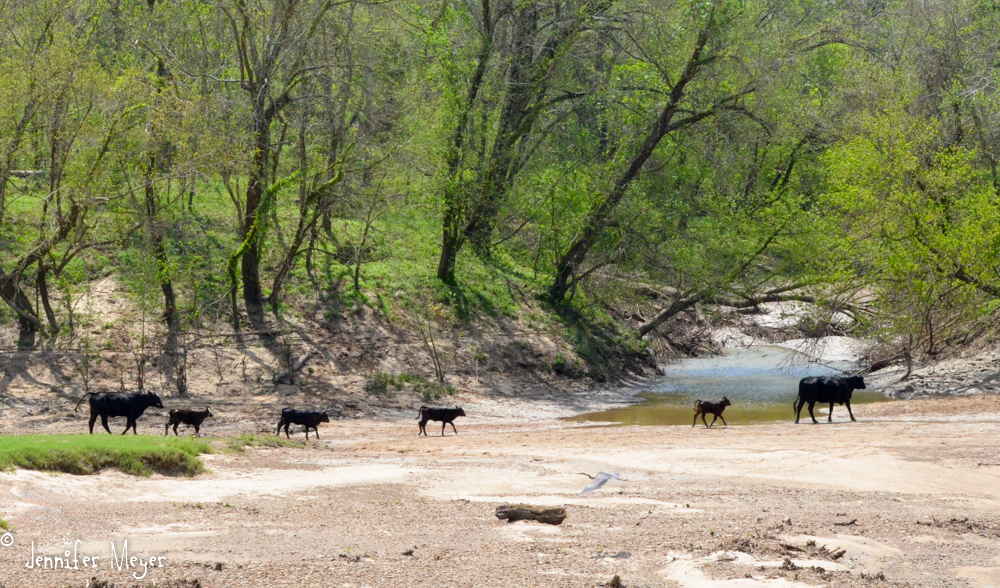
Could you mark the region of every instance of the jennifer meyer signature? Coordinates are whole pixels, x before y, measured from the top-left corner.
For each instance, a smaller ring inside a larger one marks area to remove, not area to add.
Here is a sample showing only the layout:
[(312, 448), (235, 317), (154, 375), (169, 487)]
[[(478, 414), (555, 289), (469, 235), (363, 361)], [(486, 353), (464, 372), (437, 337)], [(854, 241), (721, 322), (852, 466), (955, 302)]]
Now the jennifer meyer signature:
[[(71, 549), (65, 550), (62, 555), (36, 555), (35, 543), (31, 541), (31, 553), (25, 565), (28, 569), (51, 570), (63, 569), (68, 570), (95, 569), (101, 567), (101, 557), (94, 555), (83, 555), (78, 552), (82, 540), (76, 540)], [(110, 541), (110, 568), (120, 571), (132, 571), (132, 576), (136, 579), (144, 579), (148, 572), (149, 568), (162, 568), (165, 556), (153, 556), (146, 558), (128, 554), (128, 544), (127, 539), (123, 541), (119, 551), (114, 541)], [(0, 536), (0, 546), (9, 547), (14, 544), (14, 537), (9, 531)]]

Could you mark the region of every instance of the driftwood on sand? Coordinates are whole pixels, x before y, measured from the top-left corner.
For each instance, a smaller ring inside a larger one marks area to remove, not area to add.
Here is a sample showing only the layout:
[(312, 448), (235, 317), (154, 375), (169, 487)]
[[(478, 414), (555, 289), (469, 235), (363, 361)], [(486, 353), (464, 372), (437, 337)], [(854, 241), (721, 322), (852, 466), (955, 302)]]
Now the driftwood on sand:
[(512, 505), (506, 504), (497, 507), (496, 512), (497, 518), (511, 522), (522, 520), (532, 520), (548, 524), (557, 525), (561, 524), (565, 519), (567, 515), (565, 508), (545, 508), (522, 504)]

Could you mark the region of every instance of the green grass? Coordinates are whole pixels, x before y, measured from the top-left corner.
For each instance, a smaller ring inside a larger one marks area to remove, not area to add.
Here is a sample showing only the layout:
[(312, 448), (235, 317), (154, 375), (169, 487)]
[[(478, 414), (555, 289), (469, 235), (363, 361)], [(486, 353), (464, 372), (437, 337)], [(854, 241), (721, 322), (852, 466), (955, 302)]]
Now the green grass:
[(395, 375), (382, 372), (377, 372), (366, 382), (365, 387), (366, 392), (371, 395), (392, 397), (396, 394), (390, 390), (390, 386), (396, 390), (401, 390), (408, 384), (412, 385), (413, 391), (422, 395), (425, 400), (436, 400), (443, 396), (457, 394), (458, 390), (449, 385), (430, 381), (423, 377), (410, 374), (403, 374)]
[(184, 475), (191, 476), (204, 472), (204, 466), (198, 455), (213, 452), (211, 445), (201, 441), (153, 436), (89, 435), (24, 435), (20, 436), (0, 436), (0, 470), (26, 469), (64, 472), (74, 474), (93, 474), (103, 469), (115, 467), (128, 474), (147, 476), (154, 472), (172, 475)]
[(450, 396), (458, 394), (458, 390), (452, 386), (445, 384), (440, 384), (436, 382), (426, 381), (423, 385), (419, 384), (415, 385), (415, 389), (419, 392), (425, 400), (437, 400), (444, 396)]
[(428, 385), (428, 381), (423, 377), (405, 373), (396, 375), (380, 372), (376, 372), (366, 381), (365, 388), (366, 392), (372, 395), (380, 396), (385, 395), (393, 398), (394, 394), (389, 388), (390, 386), (397, 390), (402, 390), (406, 384), (412, 384), (417, 388)]
[(388, 389), (390, 385), (398, 389), (402, 388), (402, 384), (396, 382), (396, 378), (393, 375), (381, 372), (373, 374), (371, 378), (366, 381), (365, 386), (365, 391), (369, 394), (377, 396), (384, 396), (393, 397), (394, 393)]
[(9, 523), (9, 522), (3, 519), (0, 519), (0, 530), (7, 531), (11, 531), (12, 527)]
[(266, 435), (262, 436), (244, 434), (226, 439), (226, 446), (228, 450), (239, 453), (244, 451), (246, 446), (263, 447), (295, 447), (300, 448), (304, 446), (303, 443), (280, 438), (279, 436)]

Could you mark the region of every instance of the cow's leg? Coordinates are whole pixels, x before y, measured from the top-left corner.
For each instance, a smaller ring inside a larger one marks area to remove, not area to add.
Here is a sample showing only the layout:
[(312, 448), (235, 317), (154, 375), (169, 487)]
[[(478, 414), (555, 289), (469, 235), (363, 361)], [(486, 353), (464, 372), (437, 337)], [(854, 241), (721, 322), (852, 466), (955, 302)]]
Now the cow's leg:
[(418, 437), (421, 433), (425, 436), (427, 436), (426, 430), (425, 428), (427, 421), (428, 420), (422, 420), (417, 424), (419, 425), (420, 433), (418, 433)]
[(111, 434), (110, 427), (109, 429), (108, 422), (108, 417), (106, 414), (102, 414), (101, 417), (102, 425), (106, 430), (109, 434)]
[(97, 413), (92, 413), (90, 419), (89, 424), (89, 428), (90, 434), (93, 434), (93, 431), (94, 425), (98, 416)]
[(808, 408), (813, 424), (818, 424), (818, 422), (815, 418), (814, 411), (815, 402), (811, 402), (808, 404)]
[(713, 427), (718, 418), (718, 415), (713, 413), (713, 421), (709, 427), (709, 428)]
[(127, 417), (127, 421), (125, 430), (122, 433), (122, 435), (125, 435), (132, 426), (132, 421), (131, 417)]
[(200, 428), (199, 424), (196, 423), (192, 425), (194, 426), (196, 432), (196, 436), (199, 436), (200, 438)]
[(845, 403), (848, 410), (852, 422), (856, 422), (856, 420), (851, 409), (850, 403), (849, 401)]
[(175, 436), (179, 436), (178, 431), (178, 429), (179, 423), (174, 423), (173, 427), (174, 433), (175, 431)]
[(834, 403), (832, 402), (831, 401), (830, 406), (828, 418), (828, 422), (831, 422), (832, 424), (832, 412), (834, 407)]
[(445, 434), (446, 421), (442, 421), (442, 431), (441, 435), (444, 436)]
[(717, 416), (723, 420), (725, 426), (728, 427), (728, 423), (725, 421), (724, 417), (721, 413)]
[(320, 437), (318, 433), (318, 426), (316, 427), (314, 427), (315, 434), (317, 439), (321, 438)]
[(792, 405), (796, 415), (795, 424), (799, 424), (801, 410), (804, 406), (804, 402), (800, 403), (798, 397)]
[(283, 423), (283, 419), (279, 419), (276, 430), (276, 435), (280, 436), (281, 427)]
[(693, 421), (692, 424), (692, 428), (695, 427), (697, 419), (699, 415), (699, 411), (695, 410)]
[(290, 439), (289, 428), (290, 423), (288, 422), (287, 421), (284, 425), (284, 430), (286, 434), (286, 438)]
[(450, 423), (453, 428), (453, 430), (457, 436), (457, 429), (456, 429), (453, 421)]
[(305, 430), (306, 440), (310, 439), (309, 438), (309, 430), (310, 428), (308, 424), (306, 425), (305, 426)]
[(165, 436), (169, 434), (170, 422), (168, 421), (165, 426)]
[(703, 412), (701, 414), (702, 421), (703, 419), (703, 424), (708, 428), (709, 426), (706, 420), (706, 414), (707, 413)]

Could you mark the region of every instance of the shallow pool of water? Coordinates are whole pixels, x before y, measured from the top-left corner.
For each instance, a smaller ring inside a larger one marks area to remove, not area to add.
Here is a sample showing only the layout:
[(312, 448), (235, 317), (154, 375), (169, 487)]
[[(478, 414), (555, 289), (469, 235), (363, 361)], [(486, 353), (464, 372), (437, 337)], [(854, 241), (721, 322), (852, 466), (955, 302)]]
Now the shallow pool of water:
[[(578, 421), (613, 422), (631, 425), (665, 425), (692, 424), (695, 400), (718, 401), (726, 395), (733, 404), (722, 414), (731, 425), (794, 420), (793, 403), (797, 395), (799, 381), (802, 377), (839, 375), (855, 366), (844, 361), (822, 364), (809, 361), (809, 356), (776, 347), (728, 348), (722, 356), (684, 359), (665, 366), (665, 374), (650, 388), (638, 395), (644, 400), (641, 404), (600, 412), (583, 414), (571, 419)], [(890, 400), (877, 392), (862, 390), (853, 393), (852, 406)], [(850, 420), (846, 407), (835, 405), (833, 421)], [(808, 420), (808, 409), (804, 408), (802, 417)], [(816, 416), (820, 420), (820, 405), (816, 406)], [(822, 412), (824, 421), (828, 404)], [(712, 416), (707, 416), (708, 422), (712, 422)]]

